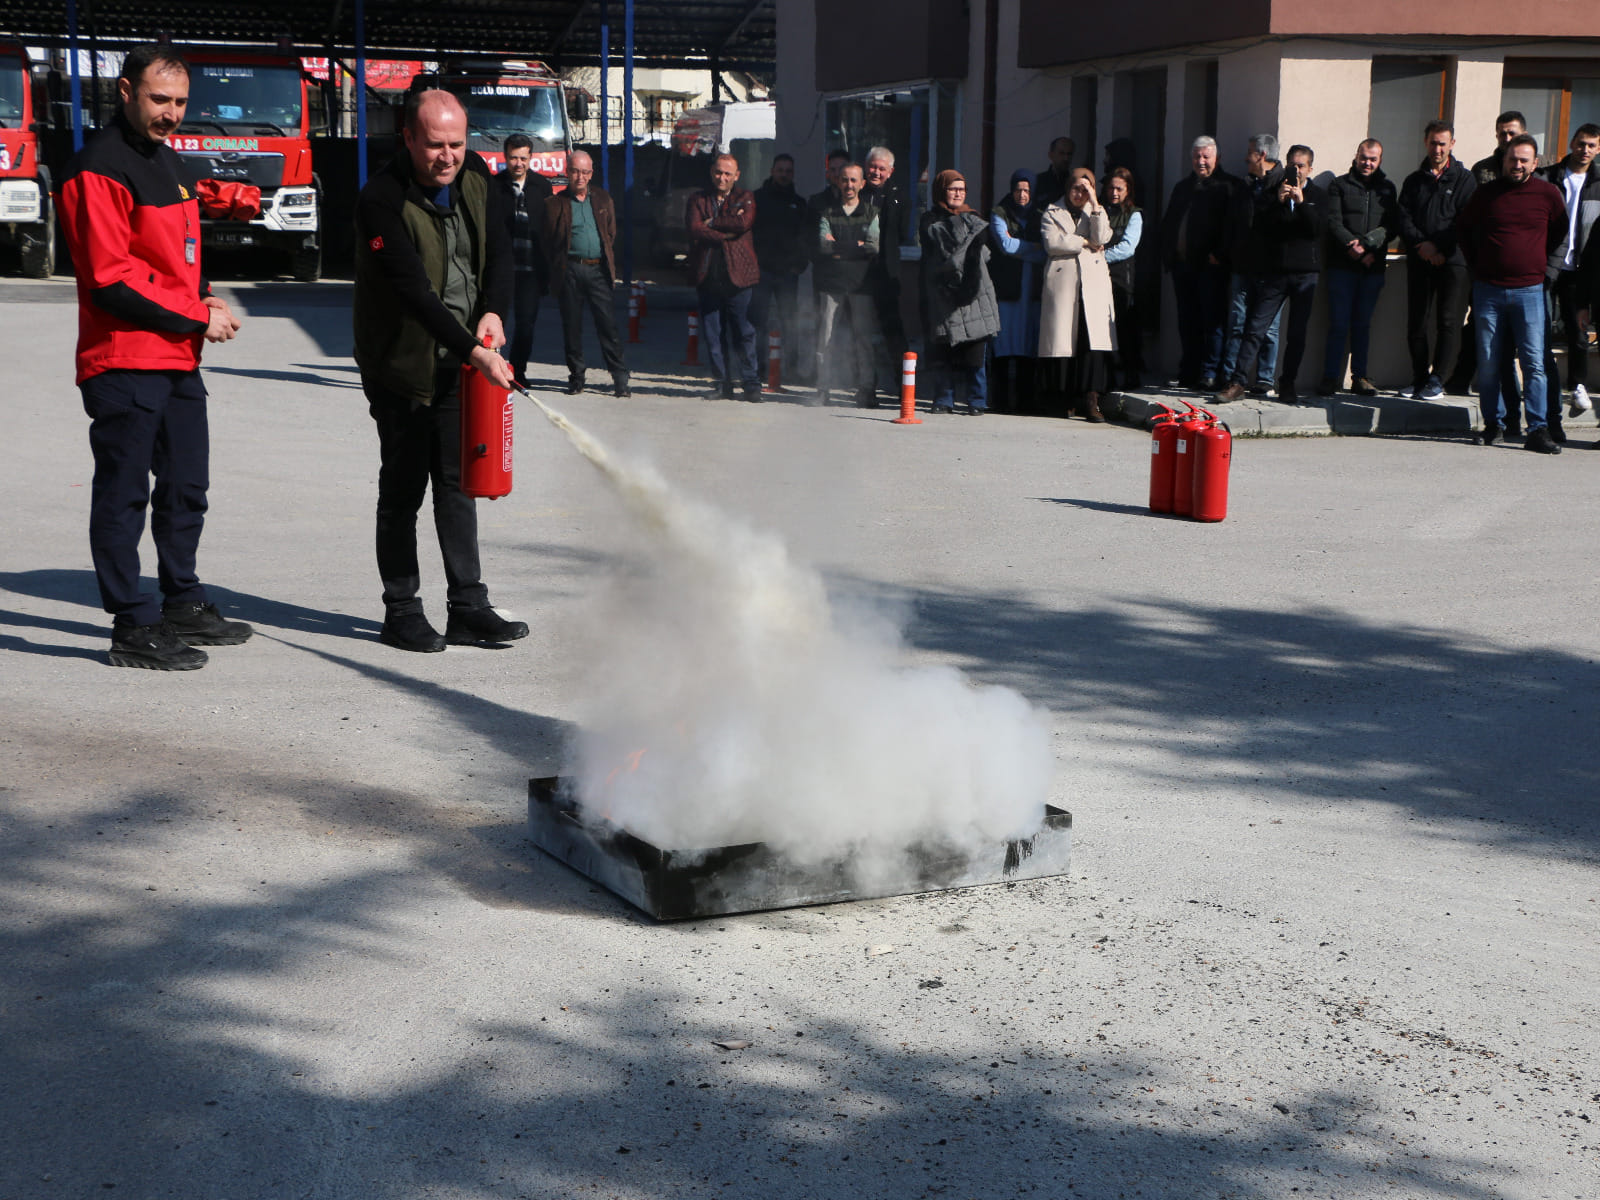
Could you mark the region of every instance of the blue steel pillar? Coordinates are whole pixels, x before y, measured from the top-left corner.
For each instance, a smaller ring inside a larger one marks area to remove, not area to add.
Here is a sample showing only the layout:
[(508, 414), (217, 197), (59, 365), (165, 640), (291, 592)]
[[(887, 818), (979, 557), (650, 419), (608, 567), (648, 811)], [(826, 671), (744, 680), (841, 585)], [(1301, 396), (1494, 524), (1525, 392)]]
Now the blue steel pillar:
[(83, 142), (81, 77), (79, 66), (77, 7), (76, 0), (67, 0), (66, 14), (68, 29), (68, 47), (72, 136), (74, 152), (82, 150)]
[(623, 97), (624, 123), (623, 133), (624, 145), (623, 237), (622, 272), (624, 280), (631, 283), (633, 278), (633, 233), (634, 146), (632, 105), (633, 100), (634, 34), (634, 0), (624, 0), (624, 74)]
[(355, 91), (358, 189), (366, 186), (368, 170), (366, 106), (366, 45), (364, 21), (364, 0), (355, 0), (354, 11), (354, 31), (356, 66), (354, 87)]
[(606, 0), (601, 0), (599, 36), (600, 46), (600, 133), (599, 142), (600, 158), (599, 171), (601, 188), (609, 193), (610, 188), (608, 143), (609, 59), (609, 26)]

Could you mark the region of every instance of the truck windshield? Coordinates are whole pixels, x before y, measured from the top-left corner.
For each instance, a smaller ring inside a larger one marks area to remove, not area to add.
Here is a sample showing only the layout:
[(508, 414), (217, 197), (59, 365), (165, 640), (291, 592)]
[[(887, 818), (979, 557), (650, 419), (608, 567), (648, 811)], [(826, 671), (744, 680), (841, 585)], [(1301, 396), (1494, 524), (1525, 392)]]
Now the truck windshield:
[(535, 151), (566, 149), (565, 115), (558, 86), (533, 86), (496, 82), (445, 80), (443, 85), (460, 99), (467, 110), (469, 126), (468, 149), (499, 152), (507, 136), (522, 132), (533, 141)]
[(23, 113), (22, 107), (24, 95), (23, 90), (26, 85), (26, 76), (20, 59), (12, 56), (0, 56), (0, 127), (19, 127)]
[(241, 64), (217, 64), (196, 66), (191, 73), (189, 101), (184, 128), (215, 128), (225, 132), (253, 131), (283, 136), (300, 133), (302, 123), (302, 83), (298, 68)]

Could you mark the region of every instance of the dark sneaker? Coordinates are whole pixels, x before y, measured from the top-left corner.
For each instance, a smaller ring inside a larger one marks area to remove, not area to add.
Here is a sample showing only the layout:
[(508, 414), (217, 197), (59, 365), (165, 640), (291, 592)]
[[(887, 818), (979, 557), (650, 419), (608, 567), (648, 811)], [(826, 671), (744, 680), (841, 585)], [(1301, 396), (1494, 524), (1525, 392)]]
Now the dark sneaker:
[(614, 397), (621, 399), (631, 398), (632, 394), (630, 383), (630, 377), (626, 375), (613, 376), (614, 390)]
[(753, 403), (762, 403), (764, 399), (761, 387), (759, 384), (752, 385), (746, 384), (743, 389), (743, 398), (746, 402)]
[(171, 604), (163, 606), (163, 621), (182, 641), (191, 646), (239, 645), (249, 639), (253, 632), (252, 626), (243, 622), (226, 620), (220, 614), (215, 604)]
[(1478, 444), (1485, 446), (1491, 446), (1502, 437), (1502, 428), (1499, 424), (1487, 423), (1476, 439)]
[(423, 613), (419, 612), (386, 615), (380, 634), (380, 641), (384, 644), (409, 652), (426, 653), (441, 652), (445, 649), (446, 641), (431, 625)]
[(585, 387), (585, 383), (583, 379), (579, 378), (569, 378), (565, 391), (567, 395), (577, 395), (582, 393)]
[(1530, 431), (1524, 441), (1523, 449), (1537, 453), (1554, 455), (1561, 453), (1561, 448), (1551, 436), (1547, 428), (1541, 427)]
[(1199, 382), (1198, 386), (1195, 390), (1206, 392), (1215, 392), (1221, 389), (1224, 385), (1221, 377), (1209, 376), (1205, 376)]
[(199, 669), (208, 663), (207, 654), (186, 644), (166, 622), (142, 626), (118, 625), (113, 628), (109, 660), (112, 666), (170, 671)]
[(491, 607), (468, 609), (454, 609), (449, 612), (445, 641), (455, 645), (492, 645), (525, 638), (529, 633), (529, 626), (524, 622), (507, 620)]
[(1444, 395), (1444, 387), (1438, 376), (1430, 375), (1416, 394), (1416, 398), (1422, 400), (1435, 400)]

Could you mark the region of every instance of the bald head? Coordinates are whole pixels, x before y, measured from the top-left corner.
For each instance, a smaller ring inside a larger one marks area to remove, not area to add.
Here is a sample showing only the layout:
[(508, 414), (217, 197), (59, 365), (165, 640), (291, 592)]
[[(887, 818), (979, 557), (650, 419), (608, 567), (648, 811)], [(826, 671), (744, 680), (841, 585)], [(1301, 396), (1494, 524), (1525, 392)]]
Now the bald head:
[(593, 178), (594, 171), (592, 158), (586, 151), (574, 150), (567, 156), (567, 173), (570, 190), (576, 199), (581, 200), (586, 196)]
[(454, 181), (464, 161), (467, 124), (466, 112), (455, 96), (441, 89), (426, 89), (414, 94), (408, 101), (403, 138), (412, 162), (414, 176), (419, 184), (428, 187), (442, 187)]

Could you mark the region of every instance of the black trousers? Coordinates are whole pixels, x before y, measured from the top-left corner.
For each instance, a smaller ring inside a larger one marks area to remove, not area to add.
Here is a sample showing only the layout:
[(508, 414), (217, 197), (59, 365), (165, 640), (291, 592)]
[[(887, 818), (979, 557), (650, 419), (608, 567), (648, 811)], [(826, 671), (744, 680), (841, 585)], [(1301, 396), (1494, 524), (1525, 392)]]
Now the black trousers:
[(1234, 382), (1247, 384), (1255, 378), (1259, 354), (1268, 331), (1286, 302), (1290, 308), (1283, 354), (1279, 364), (1279, 380), (1293, 388), (1305, 353), (1308, 328), (1314, 305), (1318, 276), (1316, 272), (1263, 274), (1254, 277), (1254, 297), (1247, 312), (1245, 330), (1240, 344)]
[[(1471, 296), (1471, 287), (1467, 268), (1463, 265), (1433, 266), (1412, 255), (1407, 257), (1407, 337), (1412, 362), (1413, 386), (1421, 387), (1432, 374), (1443, 380), (1451, 378), (1461, 347), (1464, 315)], [(1430, 306), (1433, 310), (1435, 343), (1430, 357), (1428, 318)]]
[(526, 367), (532, 352), (536, 320), (544, 282), (537, 271), (529, 270), (514, 271), (513, 302), (506, 329), (507, 341), (506, 356), (518, 381), (525, 378)]
[(629, 375), (623, 356), (614, 309), (612, 284), (602, 265), (591, 265), (569, 258), (566, 264), (558, 302), (563, 329), (565, 355), (570, 381), (581, 382), (585, 375), (582, 323), (583, 310), (587, 307), (592, 316), (603, 359), (613, 378), (624, 383)]
[(411, 407), (410, 401), (363, 382), (381, 445), (376, 524), (376, 550), (385, 606), (393, 616), (422, 611), (416, 530), (417, 518), (424, 495), (431, 482), (434, 522), (445, 570), (449, 608), (481, 608), (488, 604), (487, 590), (481, 580), (475, 501), (460, 489), (460, 427), (459, 364), (436, 370), (432, 405)]
[[(1560, 318), (1564, 327), (1563, 333), (1567, 357), (1566, 388), (1570, 390), (1580, 385), (1586, 386), (1588, 373), (1588, 346), (1586, 336), (1578, 327), (1577, 309), (1588, 306), (1588, 300), (1582, 291), (1580, 273), (1576, 271), (1561, 271), (1551, 287)], [(1555, 396), (1557, 376), (1551, 375), (1548, 382), (1551, 397)], [(1547, 348), (1553, 351), (1553, 339), (1547, 335)], [(1549, 407), (1552, 414), (1557, 409), (1553, 403)], [(1590, 315), (1600, 317), (1600, 313)]]
[[(79, 386), (84, 407), (91, 420), (89, 438), (95, 464), (90, 503), (90, 547), (102, 603), (118, 625), (148, 625), (160, 622), (162, 603), (207, 603), (206, 593), (196, 574), (196, 555), (207, 509), (209, 443), (206, 392), (198, 372), (113, 370), (89, 377)], [(147, 506), (157, 555), (160, 598), (140, 591), (139, 549)]]

